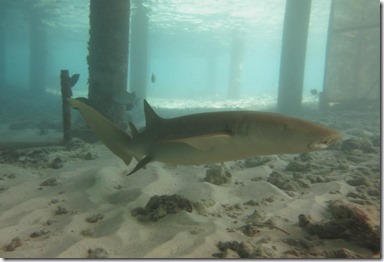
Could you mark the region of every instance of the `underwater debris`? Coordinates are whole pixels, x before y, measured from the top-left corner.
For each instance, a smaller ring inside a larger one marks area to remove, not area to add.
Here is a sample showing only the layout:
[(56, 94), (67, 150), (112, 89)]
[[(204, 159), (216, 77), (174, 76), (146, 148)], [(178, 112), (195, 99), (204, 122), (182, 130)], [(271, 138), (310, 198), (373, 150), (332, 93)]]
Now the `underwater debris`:
[(283, 190), (292, 191), (296, 191), (300, 189), (300, 185), (294, 181), (293, 181), (287, 177), (287, 176), (282, 173), (278, 171), (275, 171), (271, 173), (268, 178), (267, 181), (268, 182)]
[(364, 257), (346, 248), (339, 248), (341, 249), (336, 249), (324, 252), (326, 258), (364, 258)]
[(221, 253), (214, 254), (215, 257), (224, 258), (270, 258), (275, 257), (275, 253), (272, 249), (265, 247), (260, 244), (254, 244), (250, 242), (243, 242), (231, 241), (223, 242), (219, 241), (217, 245)]
[(59, 169), (63, 167), (63, 160), (59, 157), (55, 157), (57, 158), (53, 159), (49, 165), (49, 167), (55, 169)]
[(302, 172), (307, 170), (310, 169), (310, 164), (307, 162), (296, 161), (292, 161), (286, 166), (286, 170), (289, 171)]
[(350, 180), (347, 180), (346, 183), (352, 186), (370, 186), (372, 185), (368, 178), (364, 176), (359, 176), (361, 177), (357, 177)]
[(243, 167), (248, 168), (256, 167), (267, 163), (271, 161), (274, 158), (267, 156), (262, 156), (258, 157), (250, 158), (243, 161)]
[(286, 238), (281, 241), (291, 246), (297, 247), (301, 249), (309, 250), (319, 244), (319, 243), (314, 242), (303, 238)]
[(87, 218), (86, 219), (87, 222), (91, 223), (95, 223), (103, 219), (104, 217), (104, 215), (100, 213), (93, 215)]
[(86, 160), (93, 160), (98, 158), (100, 156), (95, 152), (88, 152), (80, 157), (83, 159)]
[(328, 210), (332, 216), (332, 221), (313, 223), (308, 215), (300, 214), (299, 217), (299, 226), (303, 228), (310, 234), (319, 236), (322, 239), (331, 239), (342, 238), (346, 240), (351, 240), (376, 252), (380, 249), (380, 226), (373, 224), (368, 215), (360, 208), (350, 203), (347, 204), (339, 200), (335, 201), (330, 201), (328, 205)]
[(36, 238), (47, 234), (51, 232), (50, 231), (45, 229), (41, 229), (41, 230), (34, 231), (34, 232), (30, 234), (31, 239), (32, 238)]
[(49, 155), (48, 151), (43, 149), (29, 149), (25, 150), (10, 150), (0, 151), (0, 163), (13, 164), (18, 164), (23, 167), (30, 166), (35, 167), (33, 166), (38, 166), (40, 167), (47, 163), (49, 159), (48, 155)]
[(139, 207), (132, 210), (131, 215), (135, 216), (139, 215), (148, 217), (151, 221), (157, 221), (161, 218), (165, 217), (169, 214), (174, 214), (180, 211), (184, 210), (188, 212), (193, 212), (193, 203), (189, 200), (181, 196), (175, 194), (173, 195), (165, 195), (157, 196), (159, 195), (152, 196), (144, 208)]
[(46, 221), (45, 224), (47, 225), (51, 225), (56, 222), (58, 222), (54, 220), (50, 220), (50, 219)]
[(299, 221), (299, 226), (301, 227), (311, 235), (317, 235), (319, 238), (324, 239), (335, 239), (344, 237), (345, 231), (345, 229), (343, 228), (334, 221), (324, 222), (320, 223), (316, 223), (312, 222), (310, 217), (303, 214), (298, 215)]
[(253, 237), (260, 233), (260, 230), (257, 229), (257, 227), (250, 224), (246, 224), (248, 225), (245, 225), (239, 228), (242, 232), (245, 235), (251, 237)]
[(9, 179), (13, 179), (17, 176), (13, 173), (7, 173), (9, 174), (4, 174), (3, 177), (5, 177)]
[(348, 153), (354, 153), (354, 150), (360, 150), (365, 153), (374, 153), (375, 151), (375, 149), (371, 141), (368, 139), (360, 138), (362, 139), (353, 138), (349, 138), (351, 139), (344, 140), (341, 144), (341, 150)]
[(356, 205), (348, 203), (348, 204), (341, 201), (330, 201), (328, 205), (328, 209), (335, 221), (345, 229), (348, 233), (346, 238), (353, 240), (374, 251), (378, 251), (380, 248), (380, 225), (375, 225), (367, 213)]
[(89, 147), (84, 141), (78, 138), (75, 138), (73, 137), (70, 142), (66, 144), (66, 149), (69, 150), (83, 149), (84, 148)]
[(243, 232), (246, 236), (248, 233), (252, 234), (252, 228), (255, 230), (260, 231), (256, 228), (261, 227), (267, 227), (271, 229), (275, 229), (280, 231), (288, 235), (290, 234), (284, 230), (276, 225), (275, 221), (271, 218), (267, 219), (267, 214), (265, 211), (256, 209), (253, 213), (246, 217), (244, 221), (248, 224), (237, 229), (243, 229), (247, 231), (249, 230), (249, 232)]
[(317, 89), (311, 89), (310, 91), (311, 95), (316, 96), (317, 96), (319, 92), (318, 91)]
[(62, 206), (58, 206), (55, 212), (54, 213), (55, 215), (59, 215), (68, 214), (69, 212), (66, 208)]
[(286, 238), (281, 241), (292, 247), (288, 250), (283, 252), (283, 256), (281, 257), (288, 258), (361, 258), (363, 257), (357, 254), (352, 251), (345, 248), (329, 250), (324, 250), (323, 245), (324, 247), (324, 242), (320, 240), (310, 240), (303, 238)]
[(87, 237), (91, 237), (96, 233), (91, 229), (87, 229), (83, 230), (79, 233), (82, 235)]
[(0, 185), (0, 192), (4, 191), (8, 189), (9, 188), (2, 185)]
[(204, 181), (214, 184), (219, 185), (229, 183), (231, 182), (231, 177), (232, 177), (231, 173), (224, 168), (224, 167), (219, 166), (215, 166), (206, 170), (206, 175), (204, 179)]
[(108, 258), (109, 255), (107, 251), (102, 248), (97, 248), (93, 249), (88, 249), (88, 254), (87, 258)]
[(40, 182), (40, 186), (55, 186), (59, 183), (57, 183), (57, 179), (55, 178), (51, 178), (47, 179), (41, 183)]
[(4, 247), (4, 250), (7, 251), (13, 251), (18, 247), (22, 245), (22, 242), (20, 238), (18, 237), (14, 237), (16, 238), (13, 238), (9, 244)]

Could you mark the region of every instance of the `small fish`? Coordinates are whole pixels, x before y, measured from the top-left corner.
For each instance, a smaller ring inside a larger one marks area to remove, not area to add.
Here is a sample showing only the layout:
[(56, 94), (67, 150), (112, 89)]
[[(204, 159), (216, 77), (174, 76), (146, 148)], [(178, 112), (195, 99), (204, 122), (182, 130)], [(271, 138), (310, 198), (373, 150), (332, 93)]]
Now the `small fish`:
[(152, 72), (151, 78), (151, 82), (154, 83), (156, 82), (156, 77)]
[(318, 93), (317, 89), (312, 89), (311, 88), (310, 93), (315, 96), (319, 94)]
[(104, 144), (116, 155), (129, 165), (134, 157), (138, 163), (129, 175), (139, 170), (152, 161), (158, 161), (170, 164), (196, 165), (244, 159), (259, 155), (284, 154), (294, 154), (324, 149), (341, 139), (341, 135), (336, 131), (321, 125), (295, 118), (267, 112), (243, 111), (214, 112), (194, 114), (165, 119), (158, 116), (145, 99), (144, 102), (144, 110), (146, 122), (145, 130), (139, 132), (133, 124), (129, 122), (132, 137), (88, 105), (79, 100), (69, 98), (68, 102), (78, 110), (90, 127)]

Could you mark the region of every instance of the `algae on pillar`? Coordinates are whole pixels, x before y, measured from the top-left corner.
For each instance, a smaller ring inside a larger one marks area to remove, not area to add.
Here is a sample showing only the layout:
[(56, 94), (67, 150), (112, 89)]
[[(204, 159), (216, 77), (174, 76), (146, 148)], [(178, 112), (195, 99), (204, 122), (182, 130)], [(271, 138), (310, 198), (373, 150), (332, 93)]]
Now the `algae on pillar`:
[(113, 99), (114, 94), (126, 91), (127, 83), (128, 61), (128, 51), (130, 2), (127, 0), (115, 0), (111, 1), (99, 0), (90, 0), (90, 37), (88, 45), (89, 54), (87, 58), (89, 70), (89, 99), (91, 104), (98, 110), (116, 123), (122, 120), (124, 109), (123, 105), (116, 102)]
[(293, 113), (301, 110), (302, 100), (303, 84), (305, 64), (308, 29), (311, 4), (311, 0), (300, 1), (296, 0), (287, 0), (285, 13), (283, 33), (280, 69), (279, 89), (278, 98), (278, 112)]

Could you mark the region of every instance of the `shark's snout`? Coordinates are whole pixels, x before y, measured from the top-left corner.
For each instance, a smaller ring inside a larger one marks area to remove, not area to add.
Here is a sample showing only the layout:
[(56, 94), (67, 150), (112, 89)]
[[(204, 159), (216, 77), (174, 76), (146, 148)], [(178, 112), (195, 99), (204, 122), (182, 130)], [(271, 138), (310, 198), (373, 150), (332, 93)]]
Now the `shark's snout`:
[(336, 133), (329, 135), (313, 143), (311, 143), (307, 146), (312, 150), (315, 150), (324, 149), (331, 145), (333, 145), (337, 143), (342, 137), (341, 134), (337, 133)]

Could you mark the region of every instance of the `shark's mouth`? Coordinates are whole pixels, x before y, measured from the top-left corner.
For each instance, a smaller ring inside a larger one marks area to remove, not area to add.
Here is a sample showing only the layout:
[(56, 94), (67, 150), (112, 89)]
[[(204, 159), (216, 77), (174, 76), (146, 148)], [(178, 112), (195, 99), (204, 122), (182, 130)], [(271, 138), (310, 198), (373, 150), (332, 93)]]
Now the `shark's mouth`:
[(313, 143), (308, 144), (308, 148), (312, 150), (321, 150), (327, 148), (328, 146), (336, 144), (341, 138), (341, 135), (337, 133), (326, 137), (320, 141)]

